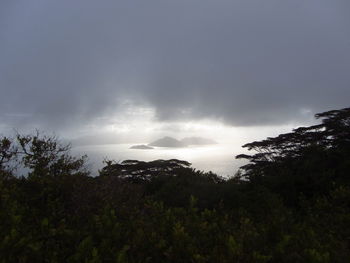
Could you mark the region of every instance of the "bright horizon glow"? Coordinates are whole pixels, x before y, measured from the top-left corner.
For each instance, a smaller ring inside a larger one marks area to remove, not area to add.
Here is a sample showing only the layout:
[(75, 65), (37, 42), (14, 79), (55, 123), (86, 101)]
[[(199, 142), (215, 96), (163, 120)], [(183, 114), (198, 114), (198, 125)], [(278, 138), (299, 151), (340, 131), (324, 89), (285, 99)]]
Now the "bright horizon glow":
[(312, 115), (311, 111), (304, 109), (301, 110), (306, 117), (303, 123), (297, 122), (280, 125), (266, 126), (241, 126), (237, 127), (227, 125), (219, 120), (208, 119), (173, 121), (169, 122), (157, 120), (154, 108), (145, 106), (138, 106), (126, 101), (124, 110), (120, 113), (117, 109), (116, 113), (108, 112), (103, 116), (98, 117), (90, 123), (73, 132), (68, 131), (64, 136), (70, 139), (74, 140), (84, 137), (91, 137), (90, 144), (99, 144), (98, 139), (101, 138), (110, 139), (108, 143), (139, 143), (150, 142), (165, 136), (173, 137), (177, 139), (181, 139), (185, 137), (204, 137), (218, 141), (220, 143), (227, 143), (234, 142), (242, 144), (255, 140), (260, 140), (270, 136), (274, 136), (291, 130), (300, 126), (308, 125), (315, 122)]
[[(235, 159), (236, 155), (248, 152), (241, 146), (247, 143), (279, 135), (279, 134), (289, 132), (298, 127), (308, 125), (311, 123), (292, 123), (283, 125), (267, 126), (234, 127), (223, 124), (222, 122), (208, 119), (194, 121), (160, 122), (156, 120), (154, 111), (150, 108), (135, 108), (131, 107), (125, 111), (131, 113), (122, 115), (116, 114), (110, 118), (108, 124), (101, 126), (97, 124), (90, 126), (81, 134), (73, 139), (74, 152), (81, 154), (87, 154), (95, 171), (102, 167), (102, 160), (107, 157), (118, 162), (128, 159), (135, 159), (143, 161), (149, 161), (157, 159), (179, 159), (191, 162), (194, 168), (205, 171), (212, 171), (224, 176), (233, 175), (244, 162)], [(160, 147), (150, 150), (128, 149), (133, 145), (137, 145), (142, 144), (146, 145), (165, 136), (169, 136), (179, 140), (186, 137), (201, 137), (215, 140), (218, 144), (214, 145), (200, 146), (193, 146), (181, 148), (172, 148)], [(304, 110), (305, 114), (310, 113)]]

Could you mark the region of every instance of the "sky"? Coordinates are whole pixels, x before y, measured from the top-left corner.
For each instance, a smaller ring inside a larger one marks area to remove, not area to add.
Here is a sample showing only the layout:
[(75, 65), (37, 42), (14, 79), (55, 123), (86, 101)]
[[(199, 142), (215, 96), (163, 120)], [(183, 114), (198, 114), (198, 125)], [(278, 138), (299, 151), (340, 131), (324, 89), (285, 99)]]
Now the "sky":
[(327, 110), (348, 107), (350, 100), (350, 0), (147, 0), (0, 0), (0, 133), (5, 134), (14, 130), (25, 131), (37, 129), (56, 133), (83, 143), (95, 140), (99, 142), (131, 142), (142, 141), (162, 135), (205, 135), (220, 139), (234, 132), (236, 138), (243, 135), (250, 138), (268, 135), (273, 131), (283, 131), (293, 126), (311, 123), (313, 114)]

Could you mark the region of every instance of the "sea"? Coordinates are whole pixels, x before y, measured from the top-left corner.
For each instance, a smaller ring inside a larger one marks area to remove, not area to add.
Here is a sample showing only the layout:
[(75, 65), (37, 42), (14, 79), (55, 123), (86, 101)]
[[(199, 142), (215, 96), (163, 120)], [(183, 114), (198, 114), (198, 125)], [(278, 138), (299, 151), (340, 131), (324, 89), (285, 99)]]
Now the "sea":
[(193, 165), (191, 167), (201, 171), (208, 172), (210, 171), (226, 178), (234, 176), (240, 167), (246, 163), (244, 160), (239, 160), (235, 159), (235, 156), (242, 153), (246, 153), (246, 150), (235, 144), (223, 144), (207, 145), (191, 146), (179, 148), (156, 147), (153, 149), (129, 149), (134, 144), (105, 144), (101, 145), (86, 145), (73, 147), (71, 152), (75, 155), (82, 155), (86, 154), (88, 157), (88, 166), (93, 176), (98, 174), (98, 170), (104, 167), (103, 160), (112, 160), (118, 163), (128, 159), (144, 161), (150, 161), (160, 159), (175, 159), (184, 160), (189, 162)]

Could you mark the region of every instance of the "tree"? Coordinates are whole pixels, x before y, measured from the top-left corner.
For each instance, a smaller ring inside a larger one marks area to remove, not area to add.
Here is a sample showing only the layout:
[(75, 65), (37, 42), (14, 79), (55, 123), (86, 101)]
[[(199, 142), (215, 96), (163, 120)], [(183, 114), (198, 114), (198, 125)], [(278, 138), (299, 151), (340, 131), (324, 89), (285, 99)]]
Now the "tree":
[(0, 175), (10, 175), (15, 167), (14, 165), (18, 150), (11, 139), (7, 138), (8, 137), (4, 137), (0, 139)]
[(248, 174), (254, 170), (255, 174), (258, 170), (263, 175), (265, 168), (269, 167), (272, 164), (276, 164), (291, 159), (301, 158), (306, 152), (312, 149), (326, 150), (333, 149), (331, 150), (340, 149), (349, 151), (350, 145), (350, 108), (346, 108), (339, 110), (334, 110), (317, 114), (315, 115), (316, 119), (322, 119), (322, 123), (308, 127), (302, 127), (295, 129), (290, 133), (282, 134), (276, 137), (270, 137), (265, 140), (257, 141), (243, 145), (243, 147), (257, 152), (252, 155), (241, 154), (236, 156), (237, 159), (246, 159), (251, 162), (241, 168)]
[(157, 160), (148, 162), (135, 160), (126, 160), (120, 163), (113, 163), (113, 161), (105, 161), (106, 165), (100, 172), (100, 176), (116, 176), (123, 179), (127, 179), (135, 181), (142, 181), (149, 180), (156, 177), (161, 175), (164, 176), (170, 175), (172, 176), (181, 170), (186, 169), (190, 169), (190, 163), (185, 161), (175, 159), (165, 160)]
[(28, 176), (53, 176), (73, 174), (89, 174), (85, 168), (86, 156), (76, 157), (71, 156), (70, 152), (71, 146), (68, 144), (62, 144), (56, 136), (51, 136), (43, 135), (37, 130), (36, 133), (32, 135), (25, 135), (17, 134), (14, 139), (4, 137), (0, 139), (0, 170), (8, 173), (13, 172), (16, 168), (21, 167), (29, 170)]
[(330, 191), (340, 185), (350, 185), (350, 178), (348, 174), (350, 170), (350, 108), (347, 108), (316, 114), (315, 117), (322, 120), (321, 124), (315, 125), (308, 127), (301, 127), (294, 130), (290, 133), (282, 134), (276, 137), (250, 143), (243, 146), (249, 150), (253, 150), (257, 153), (250, 155), (242, 154), (235, 157), (246, 159), (250, 162), (242, 167), (242, 177), (249, 180), (254, 185), (258, 185), (266, 187), (272, 191), (281, 195), (288, 204), (296, 205), (301, 197), (311, 198), (315, 196), (324, 195), (328, 195)]

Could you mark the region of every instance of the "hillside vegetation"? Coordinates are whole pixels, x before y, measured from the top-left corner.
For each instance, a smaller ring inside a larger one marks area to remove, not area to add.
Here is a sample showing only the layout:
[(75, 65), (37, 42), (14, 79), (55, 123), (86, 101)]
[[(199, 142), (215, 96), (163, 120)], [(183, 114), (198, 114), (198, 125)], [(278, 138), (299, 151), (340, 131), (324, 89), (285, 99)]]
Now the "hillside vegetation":
[(121, 263), (162, 262), (241, 262), (291, 262), (325, 263), (350, 262), (350, 108), (316, 114), (321, 123), (310, 127), (300, 127), (289, 133), (244, 145), (253, 154), (236, 156), (250, 161), (230, 179), (224, 179), (212, 173), (206, 173), (192, 169), (188, 162), (180, 160), (158, 160), (151, 162), (128, 160), (121, 163), (106, 162), (98, 177), (91, 177), (85, 165), (85, 157), (72, 157), (69, 153), (69, 146), (62, 145), (57, 138), (39, 134), (29, 135), (17, 135), (13, 138), (1, 137), (0, 145), (0, 262), (117, 262)]

